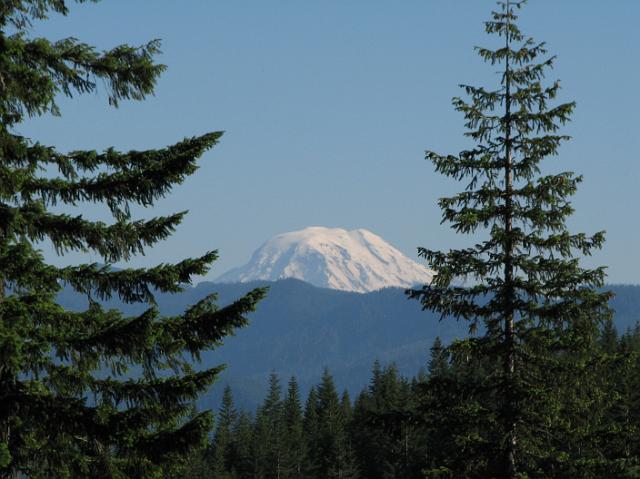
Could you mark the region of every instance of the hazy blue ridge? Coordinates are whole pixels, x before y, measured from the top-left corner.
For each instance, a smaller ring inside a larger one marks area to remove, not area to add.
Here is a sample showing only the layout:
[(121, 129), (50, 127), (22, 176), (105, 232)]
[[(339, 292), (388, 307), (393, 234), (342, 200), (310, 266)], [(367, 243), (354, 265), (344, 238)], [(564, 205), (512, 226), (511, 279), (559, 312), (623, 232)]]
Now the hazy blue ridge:
[[(295, 279), (287, 279), (274, 282), (256, 282), (232, 284), (201, 283), (175, 295), (157, 295), (158, 304), (163, 314), (176, 314), (212, 292), (218, 293), (218, 304), (225, 305), (257, 286), (270, 285), (269, 293), (251, 316), (251, 324), (226, 340), (223, 346), (203, 356), (203, 367), (226, 362), (228, 367), (221, 379), (201, 401), (202, 406), (217, 409), (224, 382), (230, 384), (240, 406), (253, 409), (263, 396), (269, 371), (275, 370), (280, 375), (284, 386), (290, 374), (296, 375), (304, 393), (319, 380), (323, 368), (328, 367), (334, 376), (337, 386), (355, 395), (368, 383), (372, 362), (377, 359), (384, 363), (395, 362), (402, 374), (413, 375), (426, 363), (432, 342), (437, 335), (445, 342), (466, 334), (468, 325), (451, 320), (440, 321), (436, 315), (422, 311), (417, 301), (407, 300), (402, 288), (390, 288), (364, 294), (319, 288)], [(607, 288), (616, 293), (610, 304), (615, 311), (615, 322), (620, 333), (640, 322), (640, 286), (612, 285)], [(79, 294), (66, 290), (60, 294), (60, 302), (69, 309), (82, 309), (87, 303)], [(117, 301), (109, 301), (108, 306), (121, 308), (129, 314), (142, 312), (144, 305), (124, 305)]]

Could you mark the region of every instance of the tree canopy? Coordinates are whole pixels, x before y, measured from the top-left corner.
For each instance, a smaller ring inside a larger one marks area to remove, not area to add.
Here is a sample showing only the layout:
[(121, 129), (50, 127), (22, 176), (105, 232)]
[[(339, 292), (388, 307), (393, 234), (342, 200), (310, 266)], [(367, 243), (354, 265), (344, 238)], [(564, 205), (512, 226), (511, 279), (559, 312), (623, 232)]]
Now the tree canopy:
[[(218, 253), (211, 250), (198, 257), (148, 268), (114, 268), (113, 263), (125, 263), (172, 234), (187, 212), (144, 219), (133, 218), (133, 207), (151, 207), (197, 169), (196, 160), (218, 142), (223, 132), (212, 132), (186, 139), (161, 149), (121, 152), (115, 149), (63, 152), (20, 134), (20, 125), (26, 118), (48, 114), (61, 115), (56, 99), (93, 92), (102, 84), (113, 107), (125, 100), (142, 100), (151, 93), (165, 66), (153, 62), (161, 44), (156, 40), (141, 46), (121, 45), (103, 52), (72, 37), (55, 41), (30, 37), (32, 23), (54, 14), (67, 15), (70, 2), (63, 0), (7, 0), (0, 7), (0, 477), (23, 474), (29, 477), (155, 477), (164, 469), (180, 463), (183, 457), (206, 439), (212, 420), (210, 412), (194, 412), (193, 401), (212, 384), (222, 366), (200, 370), (193, 366), (202, 352), (219, 345), (224, 337), (246, 323), (246, 315), (264, 295), (264, 289), (255, 290), (226, 307), (216, 307), (214, 295), (202, 299), (177, 316), (160, 316), (153, 297), (158, 293), (177, 293), (196, 276), (205, 274)], [(72, 251), (99, 255), (101, 262), (59, 267), (49, 263), (39, 248), (46, 241), (61, 255)], [(82, 311), (67, 311), (55, 302), (57, 293), (66, 286), (86, 295), (88, 307)], [(113, 220), (109, 224), (64, 211), (87, 203), (106, 204)], [(128, 303), (144, 303), (145, 311), (130, 318), (100, 302), (115, 296)]]
[(439, 428), (446, 453), (429, 473), (430, 477), (597, 477), (613, 473), (610, 457), (603, 457), (597, 447), (606, 400), (599, 378), (601, 362), (596, 355), (595, 338), (609, 319), (609, 293), (603, 290), (605, 268), (582, 268), (579, 257), (603, 246), (604, 232), (589, 235), (570, 232), (565, 221), (574, 211), (569, 199), (582, 179), (571, 172), (546, 173), (553, 167), (542, 167), (543, 160), (557, 156), (561, 144), (570, 138), (559, 131), (570, 118), (576, 104), (558, 101), (560, 81), (546, 82), (545, 77), (556, 58), (548, 54), (546, 44), (526, 36), (518, 26), (518, 11), (525, 1), (503, 1), (485, 24), (486, 33), (498, 38), (493, 48), (476, 47), (479, 56), (499, 71), (499, 81), (492, 87), (461, 85), (466, 96), (453, 98), (453, 107), (465, 116), (466, 135), (475, 145), (452, 156), (429, 151), (425, 154), (439, 173), (464, 183), (464, 192), (439, 200), (443, 222), (450, 223), (455, 233), (473, 235), (475, 245), (443, 252), (419, 248), (419, 253), (437, 273), (431, 285), (408, 292), (426, 308), (448, 318), (467, 321), (471, 335), (448, 348), (451, 355), (470, 363), (468, 378), (461, 382), (446, 377), (439, 379), (435, 407), (440, 407)]

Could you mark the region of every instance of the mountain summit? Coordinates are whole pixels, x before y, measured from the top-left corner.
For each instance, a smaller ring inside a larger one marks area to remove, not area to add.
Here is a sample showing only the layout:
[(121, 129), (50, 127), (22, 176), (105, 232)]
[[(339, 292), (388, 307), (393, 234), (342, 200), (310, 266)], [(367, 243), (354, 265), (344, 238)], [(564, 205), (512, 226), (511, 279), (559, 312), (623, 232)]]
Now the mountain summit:
[(218, 278), (216, 282), (246, 282), (256, 280), (267, 280), (272, 281), (290, 277), (299, 279), (317, 286), (355, 292), (368, 292), (387, 287), (410, 287), (417, 284), (429, 283), (432, 279), (434, 272), (410, 259), (380, 237), (365, 229), (360, 229), (349, 231), (339, 228), (309, 227), (302, 230), (281, 234), (264, 243), (252, 256), (248, 264), (231, 270)]

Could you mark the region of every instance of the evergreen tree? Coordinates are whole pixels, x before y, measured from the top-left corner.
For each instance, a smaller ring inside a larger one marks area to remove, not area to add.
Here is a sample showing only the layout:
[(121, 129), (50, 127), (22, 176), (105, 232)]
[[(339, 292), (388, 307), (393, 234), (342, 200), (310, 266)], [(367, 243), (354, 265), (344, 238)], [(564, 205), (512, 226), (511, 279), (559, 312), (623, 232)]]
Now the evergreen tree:
[(194, 479), (209, 479), (211, 476), (211, 471), (210, 464), (208, 463), (205, 451), (201, 450), (196, 450), (191, 453), (186, 460), (182, 468), (168, 472), (164, 476), (165, 479), (181, 479), (185, 478)]
[(218, 479), (228, 479), (232, 477), (231, 472), (232, 467), (230, 461), (232, 443), (231, 430), (237, 418), (237, 413), (234, 407), (231, 388), (227, 385), (224, 389), (222, 403), (217, 418), (217, 422), (213, 444), (212, 472), (214, 477)]
[[(218, 142), (221, 132), (207, 133), (158, 150), (120, 152), (116, 150), (63, 152), (19, 135), (19, 125), (28, 117), (59, 113), (56, 96), (94, 92), (99, 84), (105, 85), (109, 103), (114, 106), (127, 99), (141, 100), (152, 93), (157, 79), (165, 67), (152, 61), (160, 49), (157, 40), (137, 48), (125, 44), (103, 53), (73, 37), (56, 41), (30, 37), (31, 22), (45, 20), (50, 13), (67, 15), (69, 0), (6, 0), (0, 6), (0, 176), (0, 477), (149, 477), (181, 463), (188, 453), (205, 441), (212, 422), (209, 411), (190, 416), (192, 401), (212, 383), (221, 368), (194, 371), (193, 361), (246, 321), (244, 317), (265, 293), (257, 289), (226, 308), (217, 308), (211, 295), (175, 317), (160, 317), (153, 294), (178, 292), (196, 275), (204, 275), (217, 253), (146, 269), (114, 269), (110, 264), (124, 262), (169, 236), (183, 219), (185, 212), (145, 220), (132, 218), (131, 206), (151, 207), (197, 169), (196, 159)], [(59, 254), (76, 251), (98, 255), (103, 263), (61, 267), (47, 263), (37, 244), (47, 239)], [(56, 295), (66, 285), (87, 296), (89, 305), (84, 312), (67, 311), (56, 303)], [(66, 212), (64, 208), (80, 207), (85, 203), (106, 204), (113, 217), (111, 225)], [(146, 303), (147, 311), (129, 318), (118, 311), (105, 309), (98, 301), (115, 296), (128, 303)]]
[[(208, 479), (211, 475), (211, 445), (204, 444), (201, 448), (196, 448), (187, 455), (180, 467), (173, 467), (165, 471), (163, 475), (164, 479), (180, 479), (187, 477), (194, 479)], [(194, 405), (192, 415), (197, 414), (197, 411)]]
[[(471, 333), (482, 327), (482, 333), (450, 346), (451, 355), (486, 368), (481, 381), (449, 383), (454, 389), (441, 391), (448, 402), (441, 402), (448, 438), (446, 456), (428, 472), (432, 477), (601, 477), (618, 473), (609, 458), (603, 458), (597, 448), (597, 432), (602, 426), (603, 397), (594, 350), (596, 335), (608, 317), (608, 293), (599, 291), (604, 279), (603, 267), (591, 270), (580, 267), (576, 254), (588, 254), (604, 242), (603, 232), (590, 237), (569, 232), (564, 221), (573, 211), (568, 199), (574, 193), (581, 178), (567, 172), (542, 176), (540, 163), (545, 157), (554, 156), (566, 137), (556, 132), (570, 118), (574, 103), (554, 104), (560, 83), (543, 85), (545, 73), (553, 65), (554, 57), (546, 57), (545, 45), (524, 36), (516, 25), (516, 11), (524, 2), (506, 1), (486, 24), (486, 32), (499, 36), (501, 43), (496, 49), (477, 48), (479, 55), (491, 64), (501, 66), (500, 85), (494, 89), (463, 85), (469, 100), (454, 98), (454, 107), (464, 114), (469, 136), (477, 145), (454, 156), (426, 152), (438, 172), (468, 184), (464, 192), (439, 201), (444, 221), (450, 222), (456, 232), (464, 234), (487, 233), (474, 247), (444, 252), (419, 249), (420, 253), (437, 272), (432, 284), (408, 293), (422, 302), (423, 307), (445, 316), (469, 321)], [(469, 278), (468, 286), (461, 286), (457, 279)]]
[(275, 478), (280, 477), (282, 470), (283, 428), (281, 387), (276, 372), (271, 372), (269, 379), (269, 391), (257, 413), (254, 435), (254, 452), (256, 464), (256, 477)]
[(605, 323), (600, 339), (600, 346), (605, 353), (609, 354), (613, 354), (616, 352), (618, 343), (618, 334), (612, 318), (611, 318)]
[(267, 473), (270, 469), (269, 458), (270, 445), (269, 441), (271, 432), (269, 428), (269, 424), (268, 419), (262, 408), (259, 408), (256, 413), (252, 437), (252, 454), (253, 464), (252, 469), (253, 477), (260, 479), (267, 478)]
[(309, 478), (321, 478), (319, 471), (321, 462), (320, 443), (320, 420), (318, 416), (318, 396), (316, 388), (312, 387), (307, 397), (304, 414), (303, 423), (303, 429), (305, 437), (305, 454), (304, 477)]
[(431, 353), (428, 365), (428, 373), (431, 378), (437, 376), (441, 377), (446, 376), (449, 371), (449, 355), (442, 343), (439, 337), (436, 337), (430, 351)]
[(345, 479), (357, 478), (358, 474), (355, 457), (346, 433), (346, 426), (342, 407), (332, 377), (326, 368), (322, 376), (321, 382), (318, 387), (317, 412), (319, 422), (318, 435), (318, 449), (320, 460), (319, 467), (320, 477), (326, 478)]
[(262, 408), (264, 414), (266, 418), (269, 430), (269, 434), (267, 456), (267, 469), (266, 478), (280, 478), (282, 471), (283, 428), (283, 408), (281, 388), (278, 376), (275, 372), (272, 372), (269, 378), (269, 391)]
[(372, 369), (372, 376), (369, 385), (369, 390), (374, 397), (375, 395), (375, 390), (380, 383), (380, 379), (382, 375), (382, 366), (379, 360), (377, 358), (374, 362)]
[(286, 397), (283, 403), (282, 454), (282, 459), (281, 478), (303, 478), (303, 473), (305, 450), (304, 446), (303, 419), (300, 398), (299, 388), (295, 377), (292, 376), (289, 381), (287, 393)]
[(370, 382), (366, 390), (359, 394), (354, 405), (352, 434), (357, 457), (364, 477), (374, 479), (383, 477), (386, 469), (385, 464), (385, 434), (376, 419), (378, 413), (381, 409), (382, 400), (378, 397), (383, 373), (380, 362), (376, 359), (373, 365)]
[(359, 397), (354, 410), (353, 428), (354, 444), (356, 454), (363, 476), (372, 479), (402, 477), (421, 477), (416, 455), (417, 439), (413, 408), (412, 391), (408, 382), (399, 376), (396, 366), (392, 365), (383, 369), (376, 363), (373, 370), (373, 376), (367, 391)]
[(318, 389), (317, 411), (319, 423), (318, 434), (318, 450), (320, 458), (320, 465), (321, 477), (328, 477), (329, 472), (332, 467), (338, 460), (340, 437), (343, 428), (339, 400), (332, 377), (327, 369), (325, 369), (322, 376)]
[[(436, 368), (426, 381), (418, 385), (416, 389), (418, 396), (417, 401), (418, 419), (424, 430), (424, 468), (428, 473), (428, 477), (451, 477), (452, 471), (445, 465), (459, 458), (460, 449), (469, 451), (481, 437), (486, 427), (483, 409), (479, 407), (480, 402), (475, 399), (479, 391), (483, 390), (483, 381), (486, 375), (483, 358), (468, 355), (458, 342), (443, 350), (451, 359), (446, 375)], [(455, 477), (482, 477), (476, 471), (484, 466), (484, 458), (474, 451), (468, 453), (468, 459), (455, 462)]]
[(232, 440), (231, 457), (230, 462), (236, 477), (239, 479), (246, 479), (253, 478), (254, 466), (254, 460), (252, 444), (253, 430), (254, 426), (251, 416), (245, 412), (240, 412), (232, 431)]
[[(609, 360), (606, 364), (607, 368), (603, 377), (607, 395), (610, 399), (608, 409), (606, 413), (609, 427), (603, 436), (601, 443), (602, 454), (608, 457), (621, 456), (626, 463), (626, 474), (622, 477), (640, 477), (640, 465), (637, 460), (640, 455), (640, 347), (638, 329), (629, 331), (616, 340), (616, 332), (614, 326), (606, 326), (602, 333), (601, 344)], [(611, 352), (612, 341), (616, 341)]]
[(340, 400), (340, 404), (343, 420), (345, 425), (349, 425), (353, 418), (353, 411), (350, 396), (347, 390), (344, 390)]

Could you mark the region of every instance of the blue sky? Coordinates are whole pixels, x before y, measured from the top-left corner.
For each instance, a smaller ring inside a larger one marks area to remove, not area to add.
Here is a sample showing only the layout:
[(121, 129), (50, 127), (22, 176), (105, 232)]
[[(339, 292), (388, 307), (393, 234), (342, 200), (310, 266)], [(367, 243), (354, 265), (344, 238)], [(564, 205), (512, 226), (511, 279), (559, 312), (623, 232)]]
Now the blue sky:
[[(55, 38), (73, 36), (104, 49), (120, 43), (140, 44), (157, 37), (164, 41), (159, 61), (168, 65), (153, 98), (109, 109), (104, 92), (62, 101), (62, 118), (36, 118), (22, 125), (21, 133), (64, 150), (114, 146), (120, 149), (161, 147), (185, 137), (219, 129), (227, 131), (220, 145), (203, 157), (200, 170), (145, 216), (186, 209), (191, 213), (175, 235), (133, 263), (147, 265), (219, 249), (222, 256), (209, 275), (210, 279), (244, 262), (261, 243), (275, 234), (314, 225), (370, 229), (415, 259), (415, 246), (443, 249), (471, 244), (472, 238), (459, 237), (441, 223), (436, 199), (462, 187), (436, 174), (424, 157), (425, 148), (452, 154), (468, 145), (463, 138), (463, 120), (449, 105), (460, 83), (493, 85), (498, 79), (493, 67), (483, 64), (473, 51), (474, 45), (491, 45), (492, 39), (484, 34), (482, 23), (496, 3), (488, 0), (405, 0), (398, 2), (375, 0), (272, 1), (256, 0), (106, 0), (97, 4), (74, 5), (68, 18), (56, 17), (35, 27), (34, 34)], [(569, 223), (574, 231), (608, 230), (606, 248), (585, 262), (589, 265), (609, 265), (609, 282), (640, 283), (640, 188), (639, 134), (640, 86), (640, 1), (605, 2), (593, 0), (531, 0), (522, 13), (521, 29), (547, 44), (559, 59), (549, 79), (562, 79), (561, 100), (577, 100), (575, 119), (564, 131), (574, 137), (557, 158), (548, 160), (548, 171), (573, 170), (585, 176), (574, 202), (576, 213)], [(86, 213), (103, 217), (103, 212), (88, 207)]]

